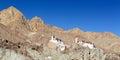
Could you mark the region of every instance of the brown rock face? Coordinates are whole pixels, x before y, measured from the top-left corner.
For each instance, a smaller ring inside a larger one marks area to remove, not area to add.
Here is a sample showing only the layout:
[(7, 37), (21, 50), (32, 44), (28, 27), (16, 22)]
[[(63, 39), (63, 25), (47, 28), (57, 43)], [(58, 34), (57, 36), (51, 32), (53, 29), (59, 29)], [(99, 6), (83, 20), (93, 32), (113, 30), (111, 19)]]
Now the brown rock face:
[(5, 24), (3, 25), (8, 25), (12, 22), (17, 21), (21, 21), (21, 23), (24, 22), (25, 18), (22, 13), (12, 6), (10, 7), (9, 8), (4, 10), (0, 12), (0, 23)]
[(22, 31), (22, 34), (20, 31), (12, 30), (6, 26), (0, 23), (0, 38), (8, 40), (14, 43), (25, 42), (25, 41), (27, 38), (28, 37), (24, 35)]
[(33, 19), (32, 17), (32, 20), (28, 21), (29, 22), (30, 30), (32, 31), (36, 31), (40, 30), (41, 26), (43, 26), (44, 22), (42, 21), (43, 20), (38, 17), (36, 15)]
[(9, 8), (4, 10), (0, 12), (0, 23), (2, 23), (4, 25), (8, 26), (12, 29), (21, 29), (25, 30), (29, 27), (28, 26), (25, 19), (24, 15), (18, 10), (12, 6), (10, 7)]
[(39, 23), (40, 24), (44, 24), (44, 23), (41, 18), (40, 18), (36, 16), (35, 17), (31, 19), (31, 22)]

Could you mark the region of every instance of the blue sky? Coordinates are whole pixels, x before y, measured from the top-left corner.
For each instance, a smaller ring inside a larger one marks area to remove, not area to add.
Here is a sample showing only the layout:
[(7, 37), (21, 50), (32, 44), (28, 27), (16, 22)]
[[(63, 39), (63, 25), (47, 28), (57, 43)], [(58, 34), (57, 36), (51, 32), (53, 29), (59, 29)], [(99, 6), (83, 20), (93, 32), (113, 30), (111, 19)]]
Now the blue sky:
[(0, 3), (0, 10), (7, 8), (10, 6), (13, 6), (20, 10), (26, 17), (26, 19), (30, 19), (35, 16), (38, 16), (42, 18), (46, 24), (50, 24), (50, 25), (59, 27), (65, 29), (63, 30), (67, 30), (78, 27), (79, 28), (84, 31), (88, 31), (101, 32), (111, 32), (120, 36), (120, 5), (120, 1), (118, 0), (1, 0)]

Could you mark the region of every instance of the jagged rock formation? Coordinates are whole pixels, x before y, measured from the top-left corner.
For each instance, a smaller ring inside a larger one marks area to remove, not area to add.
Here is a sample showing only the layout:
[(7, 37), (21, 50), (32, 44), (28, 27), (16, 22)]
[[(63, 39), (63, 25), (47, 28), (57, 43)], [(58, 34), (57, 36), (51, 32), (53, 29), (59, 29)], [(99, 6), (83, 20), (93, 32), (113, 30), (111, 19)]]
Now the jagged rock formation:
[(7, 26), (11, 28), (12, 29), (21, 29), (21, 27), (24, 32), (27, 28), (28, 30), (28, 25), (24, 16), (21, 12), (12, 6), (10, 7), (9, 8), (4, 10), (0, 12), (0, 23), (2, 23), (2, 24)]
[(32, 20), (29, 21), (30, 29), (32, 31), (36, 31), (40, 30), (41, 26), (43, 26), (44, 22), (42, 21), (43, 20), (38, 17), (36, 15), (33, 19), (32, 17)]
[[(9, 58), (9, 60), (46, 60), (83, 60), (120, 60), (120, 38), (113, 34), (109, 32), (100, 32), (102, 33), (94, 32), (85, 32), (77, 28), (71, 30), (65, 31), (62, 29), (55, 26), (51, 26), (46, 24), (45, 25), (41, 18), (37, 17), (37, 16), (33, 18), (30, 20), (26, 20), (25, 16), (18, 10), (12, 6), (7, 9), (0, 11), (0, 58), (1, 60), (5, 60), (8, 56)], [(54, 35), (58, 38), (63, 41), (66, 47), (65, 51), (60, 51), (57, 49), (49, 47), (55, 44), (49, 43), (50, 38), (53, 34)], [(80, 46), (79, 46), (76, 44), (74, 44), (74, 40), (76, 37), (80, 40), (86, 41), (87, 42), (91, 42), (95, 44), (96, 48), (97, 49), (91, 49)], [(11, 56), (10, 53), (13, 55), (15, 56)], [(13, 52), (10, 52), (11, 51)]]
[(25, 19), (24, 15), (15, 8), (12, 6), (10, 7), (9, 8), (4, 10), (0, 12), (0, 23), (5, 24), (3, 25), (8, 25), (12, 22), (17, 21), (21, 21), (22, 23)]

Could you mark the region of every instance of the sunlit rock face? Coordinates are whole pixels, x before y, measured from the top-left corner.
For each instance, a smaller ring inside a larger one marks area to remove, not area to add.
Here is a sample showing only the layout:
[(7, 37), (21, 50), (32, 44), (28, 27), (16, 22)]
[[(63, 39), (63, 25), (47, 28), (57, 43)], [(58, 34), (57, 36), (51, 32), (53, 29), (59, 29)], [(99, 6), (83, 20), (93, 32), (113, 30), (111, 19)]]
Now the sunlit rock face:
[(28, 23), (27, 25), (26, 20), (24, 16), (20, 11), (15, 8), (15, 7), (12, 6), (8, 8), (1, 11), (0, 14), (0, 23), (2, 23), (2, 24), (7, 26), (11, 28), (12, 29), (19, 29), (17, 30), (22, 29), (24, 30), (28, 29)]
[(44, 23), (41, 18), (40, 18), (36, 16), (29, 21), (27, 22), (29, 22), (30, 30), (35, 32), (36, 31), (40, 30), (40, 29), (43, 25)]
[(23, 21), (24, 23), (25, 18), (23, 14), (18, 10), (12, 6), (7, 9), (1, 11), (0, 14), (0, 23), (5, 24), (3, 25), (7, 25), (11, 23), (11, 22), (18, 21), (22, 23)]

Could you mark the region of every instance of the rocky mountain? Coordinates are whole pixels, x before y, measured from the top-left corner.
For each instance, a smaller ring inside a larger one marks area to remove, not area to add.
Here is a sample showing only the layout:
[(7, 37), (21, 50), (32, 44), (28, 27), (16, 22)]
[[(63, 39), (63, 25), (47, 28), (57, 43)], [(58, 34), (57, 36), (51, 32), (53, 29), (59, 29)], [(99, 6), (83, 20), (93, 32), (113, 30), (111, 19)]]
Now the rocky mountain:
[[(79, 29), (80, 28), (76, 28), (66, 31), (65, 31), (62, 29), (55, 26), (51, 26), (47, 24), (44, 23), (42, 19), (36, 16), (30, 20), (27, 20), (23, 14), (18, 10), (14, 7), (12, 6), (8, 8), (1, 11), (0, 12), (0, 60), (6, 60), (9, 56), (9, 59), (7, 60), (120, 60), (120, 38), (114, 34), (110, 32), (85, 32)], [(94, 49), (90, 49), (89, 47), (85, 47), (79, 44), (77, 44), (76, 45), (75, 40), (77, 37), (78, 41), (84, 41), (87, 43), (93, 43), (95, 47)], [(52, 36), (55, 36), (57, 38), (53, 38), (60, 42), (63, 46), (60, 45), (58, 46), (50, 40)], [(64, 47), (64, 51), (59, 50)]]
[(42, 25), (43, 27), (44, 22), (42, 21), (43, 20), (36, 16), (33, 18), (29, 21), (28, 22), (29, 26), (30, 24), (30, 30), (33, 31), (38, 31), (39, 30)]
[(26, 31), (24, 30), (28, 29), (28, 26), (25, 18), (23, 14), (18, 10), (12, 6), (7, 9), (1, 11), (0, 14), (0, 23), (11, 28), (12, 29), (21, 29), (22, 27), (22, 30)]

